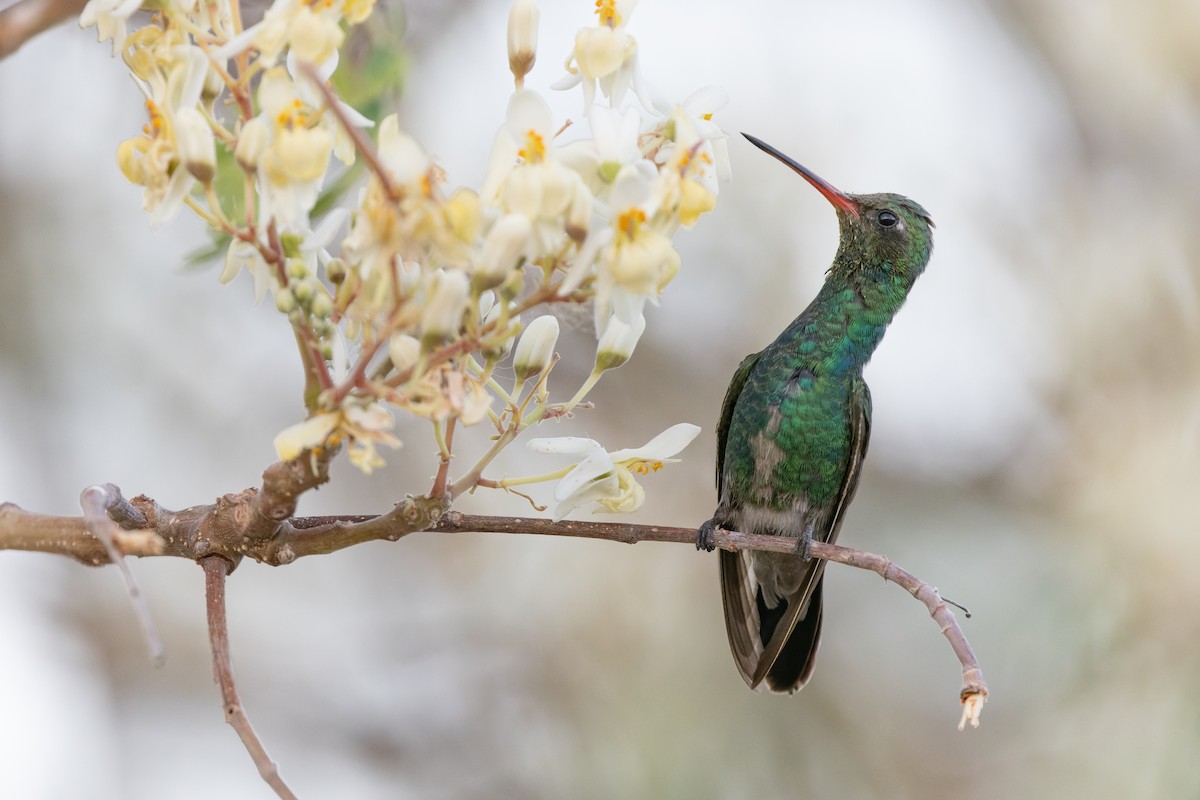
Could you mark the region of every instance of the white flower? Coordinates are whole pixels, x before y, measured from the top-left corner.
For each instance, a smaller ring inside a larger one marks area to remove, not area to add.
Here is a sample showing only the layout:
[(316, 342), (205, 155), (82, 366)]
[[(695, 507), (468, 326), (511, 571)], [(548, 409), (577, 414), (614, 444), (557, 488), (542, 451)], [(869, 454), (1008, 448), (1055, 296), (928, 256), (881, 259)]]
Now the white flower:
[(576, 37), (574, 50), (568, 60), (568, 76), (553, 85), (553, 89), (568, 89), (583, 83), (585, 110), (593, 105), (597, 83), (612, 106), (619, 106), (629, 88), (633, 86), (640, 98), (645, 95), (637, 65), (637, 41), (624, 28), (636, 5), (636, 0), (596, 0), (597, 26), (580, 30)]
[(726, 135), (712, 120), (713, 114), (728, 102), (728, 95), (722, 88), (709, 86), (696, 91), (680, 105), (672, 105), (660, 99), (655, 101), (656, 108), (666, 116), (650, 137), (647, 146), (656, 163), (662, 166), (662, 180), (657, 184), (658, 204), (675, 218), (676, 226), (690, 227), (699, 217), (715, 206), (720, 182), (730, 180), (732, 176), (729, 160)]
[(79, 23), (81, 28), (85, 28), (95, 25), (97, 30), (97, 39), (99, 43), (111, 39), (114, 56), (119, 52), (126, 39), (128, 19), (140, 8), (143, 0), (90, 0), (80, 14)]
[(180, 125), (180, 113), (184, 114), (183, 124), (194, 132), (196, 119), (188, 120), (200, 100), (208, 69), (207, 57), (199, 48), (191, 45), (167, 46), (163, 37), (141, 37), (137, 34), (129, 38), (130, 45), (125, 54), (136, 83), (145, 96), (150, 119), (144, 134), (124, 141), (118, 146), (118, 164), (126, 179), (143, 187), (143, 208), (149, 213), (152, 227), (159, 227), (169, 221), (178, 211), (197, 180), (187, 168), (178, 168), (181, 158), (177, 136)]
[(259, 160), (260, 191), (263, 201), (262, 213), (266, 219), (275, 219), (284, 229), (301, 230), (308, 228), (308, 215), (315, 203), (329, 164), (335, 137), (326, 129), (313, 123), (317, 110), (304, 102), (291, 76), (281, 66), (266, 70), (261, 80), (257, 95), (262, 117), (271, 128), (271, 141)]
[(665, 464), (679, 461), (673, 457), (688, 445), (700, 432), (700, 427), (686, 423), (679, 423), (669, 428), (641, 447), (608, 452), (595, 440), (581, 437), (542, 438), (531, 440), (527, 445), (537, 452), (581, 457), (580, 462), (557, 484), (554, 495), (556, 504), (553, 514), (555, 521), (560, 520), (576, 508), (589, 503), (597, 503), (605, 510), (620, 513), (632, 512), (641, 506), (645, 493), (634, 477), (634, 473), (643, 475), (661, 469)]
[(667, 235), (658, 229), (655, 219), (658, 210), (653, 166), (644, 160), (625, 166), (615, 181), (610, 204), (613, 224), (588, 239), (563, 283), (562, 294), (570, 293), (586, 279), (593, 264), (596, 268), (595, 327), (598, 338), (606, 330), (610, 317), (615, 315), (629, 325), (638, 325), (646, 300), (656, 303), (661, 292), (679, 270), (680, 260)]
[(591, 196), (579, 174), (556, 157), (553, 141), (556, 132), (553, 114), (543, 97), (531, 90), (522, 89), (513, 93), (509, 103), (505, 124), (497, 135), (489, 163), (488, 175), (480, 192), (481, 201), (497, 205), (508, 214), (518, 214), (528, 219), (532, 226), (523, 253), (529, 261), (560, 251), (569, 238), (582, 239), (591, 209)]
[(560, 149), (561, 160), (581, 175), (590, 190), (598, 197), (607, 197), (617, 176), (623, 167), (642, 158), (638, 140), (641, 121), (640, 115), (631, 107), (621, 111), (599, 105), (593, 105), (587, 112), (592, 138), (572, 142)]

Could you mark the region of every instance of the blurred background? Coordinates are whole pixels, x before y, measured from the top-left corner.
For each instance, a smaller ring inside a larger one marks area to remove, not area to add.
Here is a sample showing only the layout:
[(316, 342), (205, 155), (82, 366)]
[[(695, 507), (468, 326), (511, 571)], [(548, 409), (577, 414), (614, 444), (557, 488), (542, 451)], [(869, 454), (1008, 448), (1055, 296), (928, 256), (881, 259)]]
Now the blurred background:
[[(964, 625), (993, 691), (979, 730), (957, 731), (960, 667), (921, 605), (869, 573), (829, 568), (823, 651), (813, 682), (794, 698), (748, 692), (728, 655), (714, 556), (687, 547), (487, 535), (418, 535), (273, 569), (246, 562), (230, 580), (228, 614), (241, 697), (283, 775), (302, 797), (409, 798), (937, 798), (1175, 798), (1200, 796), (1200, 576), (1200, 348), (1200, 5), (1183, 0), (764, 3), (646, 0), (630, 21), (647, 79), (677, 101), (704, 84), (724, 85), (732, 99), (715, 121), (763, 137), (848, 192), (899, 191), (925, 204), (937, 222), (935, 257), (867, 370), (875, 405), (872, 451), (841, 541), (889, 556), (974, 611)], [(108, 47), (69, 23), (34, 40), (0, 65), (0, 499), (45, 513), (76, 514), (80, 489), (105, 480), (179, 508), (257, 483), (276, 432), (302, 414), (293, 343), (270, 303), (254, 309), (249, 279), (219, 286), (216, 268), (185, 268), (186, 256), (206, 241), (199, 222), (185, 215), (154, 233), (114, 162), (115, 145), (142, 125), (141, 97)], [(270, 794), (223, 718), (207, 655), (201, 570), (168, 558), (133, 563), (169, 652), (165, 668), (153, 669), (117, 573), (39, 554), (0, 553), (0, 796), (16, 798), (262, 798)], [(592, 435), (614, 448), (639, 445), (678, 420), (705, 426), (679, 465), (646, 478), (647, 504), (631, 521), (696, 526), (713, 511), (714, 428), (726, 382), (742, 356), (767, 344), (814, 295), (837, 244), (831, 208), (797, 177), (738, 138), (730, 138), (735, 182), (723, 186), (716, 211), (676, 239), (684, 263), (631, 363), (599, 384), (595, 409), (538, 435)], [(388, 13), (407, 29), (400, 121), (445, 165), (451, 185), (478, 186), (511, 86), (505, 55), (506, 2), (416, 0)], [(303, 513), (383, 512), (402, 494), (427, 490), (435, 465), (426, 426), (401, 420), (405, 448), (369, 479), (338, 462), (333, 483), (305, 500)], [(590, 1), (544, 3), (535, 89), (558, 80), (576, 29), (592, 21)], [(462, 511), (529, 514), (527, 504), (483, 494), (461, 503)], [(560, 344), (589, 366), (593, 342), (585, 319)], [(584, 376), (562, 365), (551, 386), (564, 399)], [(499, 470), (538, 469), (517, 446)], [(554, 98), (561, 116), (580, 115), (575, 92)]]

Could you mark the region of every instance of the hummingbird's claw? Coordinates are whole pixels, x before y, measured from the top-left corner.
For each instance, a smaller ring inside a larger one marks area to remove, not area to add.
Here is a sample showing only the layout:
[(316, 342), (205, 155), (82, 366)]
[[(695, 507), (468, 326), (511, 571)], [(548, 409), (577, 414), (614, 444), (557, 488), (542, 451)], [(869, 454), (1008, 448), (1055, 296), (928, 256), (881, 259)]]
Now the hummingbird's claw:
[(809, 524), (805, 529), (803, 534), (798, 539), (796, 549), (797, 554), (806, 562), (811, 560), (811, 546), (813, 539), (813, 525)]
[(696, 542), (696, 550), (703, 550), (711, 553), (716, 547), (714, 540), (714, 533), (717, 526), (713, 518), (701, 524), (697, 531)]

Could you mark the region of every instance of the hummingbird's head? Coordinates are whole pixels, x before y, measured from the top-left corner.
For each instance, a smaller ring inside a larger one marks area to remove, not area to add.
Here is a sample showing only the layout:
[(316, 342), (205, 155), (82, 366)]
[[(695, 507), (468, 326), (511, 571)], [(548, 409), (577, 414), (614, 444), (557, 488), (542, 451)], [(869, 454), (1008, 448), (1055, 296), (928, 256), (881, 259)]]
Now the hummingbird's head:
[[(856, 268), (864, 257), (877, 264), (886, 264), (895, 269), (911, 271), (913, 280), (927, 264), (932, 247), (932, 229), (934, 225), (928, 212), (918, 203), (901, 195), (890, 193), (855, 195), (842, 192), (782, 152), (751, 135), (742, 133), (751, 143), (781, 161), (803, 177), (834, 206), (839, 220), (840, 240), (839, 256), (834, 263)], [(854, 253), (858, 258), (845, 258)]]

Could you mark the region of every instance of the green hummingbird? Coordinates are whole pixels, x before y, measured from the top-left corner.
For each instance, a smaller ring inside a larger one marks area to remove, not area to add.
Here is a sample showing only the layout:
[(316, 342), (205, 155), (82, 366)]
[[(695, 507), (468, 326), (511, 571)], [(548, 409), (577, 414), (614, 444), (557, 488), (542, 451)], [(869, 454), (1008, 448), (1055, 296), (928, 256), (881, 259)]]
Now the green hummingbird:
[(719, 501), (713, 517), (698, 530), (697, 546), (711, 551), (713, 528), (796, 538), (796, 554), (752, 551), (720, 552), (720, 576), (727, 633), (737, 667), (751, 689), (764, 682), (771, 691), (791, 693), (803, 687), (812, 674), (821, 631), (823, 561), (807, 557), (813, 539), (833, 543), (857, 486), (871, 430), (871, 399), (862, 371), (931, 255), (933, 223), (926, 209), (906, 197), (889, 193), (856, 195), (843, 193), (777, 149), (746, 133), (748, 141), (798, 172), (836, 208), (841, 242), (821, 290), (807, 308), (766, 349), (745, 358), (737, 369), (726, 392), (718, 428), (716, 479)]

